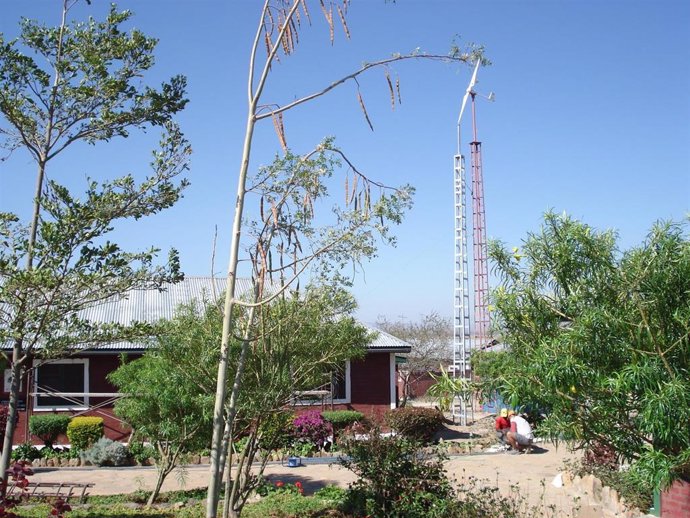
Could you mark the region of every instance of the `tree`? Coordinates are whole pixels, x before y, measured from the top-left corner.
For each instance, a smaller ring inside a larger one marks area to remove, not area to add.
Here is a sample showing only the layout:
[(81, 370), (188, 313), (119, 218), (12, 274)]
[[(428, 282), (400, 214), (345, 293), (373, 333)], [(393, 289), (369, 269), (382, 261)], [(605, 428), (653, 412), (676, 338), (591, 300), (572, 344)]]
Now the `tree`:
[[(71, 350), (121, 340), (132, 340), (152, 332), (145, 324), (103, 325), (85, 320), (79, 312), (132, 289), (156, 288), (181, 277), (177, 253), (172, 249), (166, 265), (156, 266), (156, 249), (128, 253), (106, 238), (119, 220), (152, 215), (176, 203), (187, 181), (178, 179), (188, 166), (189, 145), (171, 118), (185, 106), (185, 78), (177, 75), (157, 89), (139, 85), (142, 76), (153, 66), (156, 41), (135, 30), (123, 31), (120, 26), (132, 16), (128, 11), (118, 12), (113, 5), (105, 21), (90, 20), (86, 23), (67, 23), (68, 14), (75, 1), (63, 0), (61, 25), (51, 29), (31, 20), (22, 20), (20, 37), (8, 42), (0, 34), (0, 112), (4, 119), (0, 132), (0, 145), (9, 151), (24, 150), (37, 165), (35, 196), (29, 222), (24, 222), (16, 214), (0, 213), (0, 308), (0, 341), (13, 343), (9, 419), (14, 422), (17, 412), (17, 399), (22, 373), (36, 354), (46, 357), (59, 357)], [(46, 180), (49, 162), (79, 141), (91, 144), (129, 135), (130, 131), (154, 126), (164, 129), (160, 145), (153, 153), (152, 174), (139, 182), (131, 174), (104, 183), (88, 180), (85, 193), (80, 198), (55, 179)], [(5, 472), (9, 462), (14, 429), (7, 426), (0, 462), (0, 474)]]
[(207, 448), (211, 438), (214, 377), (214, 368), (217, 363), (217, 349), (208, 346), (215, 343), (220, 333), (221, 316), (217, 306), (205, 303), (203, 314), (192, 304), (178, 308), (174, 319), (162, 323), (156, 340), (142, 357), (130, 362), (124, 361), (120, 367), (109, 375), (109, 379), (118, 387), (119, 391), (130, 396), (117, 400), (114, 411), (130, 424), (139, 438), (149, 441), (156, 447), (158, 454), (157, 466), (158, 476), (156, 484), (148, 499), (147, 505), (152, 505), (158, 496), (165, 478), (175, 469), (182, 454)]
[(551, 436), (572, 439), (578, 447), (605, 447), (631, 462), (633, 472), (662, 488), (677, 479), (690, 477), (690, 440), (686, 425), (690, 417), (690, 243), (687, 223), (656, 223), (642, 245), (620, 253), (613, 231), (600, 232), (565, 215), (547, 214), (540, 232), (528, 235), (521, 248), (510, 251), (498, 243), (492, 243), (490, 253), (502, 282), (494, 294), (497, 323), (510, 350), (507, 362), (503, 356), (504, 373), (499, 390), (515, 404), (531, 403), (549, 412), (540, 429)]
[[(346, 291), (325, 286), (309, 286), (303, 293), (287, 295), (261, 307), (257, 320), (256, 336), (251, 345), (252, 353), (247, 359), (237, 413), (231, 437), (248, 437), (244, 449), (237, 454), (236, 475), (231, 479), (228, 468), (223, 516), (239, 516), (247, 499), (262, 480), (262, 474), (272, 448), (270, 418), (294, 403), (299, 391), (310, 390), (330, 382), (332, 372), (341, 369), (347, 360), (361, 358), (373, 336), (366, 328), (357, 323), (351, 315), (357, 305)], [(253, 461), (260, 453), (261, 457), (259, 468), (253, 467)], [(234, 365), (239, 351), (234, 351), (233, 360)]]
[(440, 365), (447, 363), (452, 356), (452, 326), (450, 320), (442, 317), (436, 311), (422, 316), (419, 322), (406, 322), (402, 320), (392, 322), (381, 316), (377, 322), (378, 328), (403, 340), (411, 345), (411, 351), (406, 357), (406, 363), (400, 368), (400, 375), (403, 382), (403, 391), (401, 405), (404, 406), (411, 395), (411, 387), (430, 372), (438, 369)]
[[(222, 469), (223, 449), (233, 422), (241, 385), (242, 374), (249, 349), (247, 340), (239, 359), (227, 404), (227, 394), (230, 339), (237, 327), (233, 319), (233, 307), (241, 302), (235, 291), (240, 250), (242, 246), (247, 196), (253, 189), (248, 181), (254, 130), (259, 121), (271, 118), (286, 159), (277, 158), (274, 164), (284, 174), (282, 182), (267, 176), (268, 183), (253, 184), (270, 189), (279, 187), (282, 194), (272, 201), (260, 195), (261, 220), (257, 227), (265, 240), (258, 246), (250, 246), (254, 251), (253, 261), (266, 276), (276, 272), (283, 283), (282, 289), (287, 289), (303, 271), (318, 260), (320, 273), (337, 282), (348, 281), (337, 267), (342, 264), (356, 263), (375, 254), (375, 233), (386, 233), (388, 223), (399, 223), (403, 211), (409, 207), (411, 190), (407, 188), (392, 189), (373, 182), (358, 170), (346, 156), (328, 140), (314, 151), (301, 155), (289, 151), (283, 120), (283, 113), (317, 98), (346, 83), (357, 85), (356, 97), (367, 123), (372, 127), (357, 80), (360, 75), (375, 68), (383, 68), (393, 104), (399, 99), (398, 81), (390, 78), (390, 66), (395, 62), (420, 59), (467, 62), (482, 59), (482, 48), (472, 48), (466, 53), (454, 46), (449, 55), (434, 55), (415, 52), (408, 54), (396, 54), (388, 58), (364, 64), (357, 70), (338, 79), (321, 89), (283, 104), (264, 102), (262, 95), (272, 69), (280, 53), (286, 58), (295, 51), (304, 20), (311, 22), (306, 0), (265, 0), (250, 54), (247, 86), (248, 100), (245, 137), (239, 171), (227, 277), (228, 284), (224, 306), (224, 321), (217, 381), (209, 486), (206, 514), (208, 518), (216, 517)], [(331, 176), (338, 165), (333, 159), (343, 160), (351, 174), (350, 182), (345, 181), (345, 206), (334, 208), (335, 224), (318, 229), (313, 226), (316, 200), (327, 196), (324, 179)], [(331, 41), (334, 36), (334, 20), (339, 20), (347, 37), (350, 33), (346, 21), (348, 1), (339, 6), (318, 4), (329, 26)], [(309, 224), (303, 234), (297, 236), (293, 226), (280, 220), (288, 214), (292, 223), (302, 220)], [(253, 301), (245, 302), (256, 308), (267, 302), (259, 287)], [(262, 61), (258, 48), (266, 46), (266, 56)], [(272, 240), (271, 233), (279, 229), (281, 239)], [(277, 256), (289, 259), (275, 268)], [(314, 153), (318, 153), (321, 166), (313, 162)], [(280, 274), (292, 268), (292, 275), (284, 276)], [(292, 259), (285, 253), (289, 250), (293, 252)], [(311, 178), (316, 182), (300, 183)]]
[[(267, 435), (266, 423), (294, 402), (296, 391), (320, 386), (330, 378), (330, 372), (349, 360), (363, 355), (372, 335), (349, 315), (355, 307), (352, 297), (345, 292), (324, 287), (310, 287), (302, 293), (283, 296), (260, 308), (251, 337), (252, 355), (248, 357), (243, 377), (243, 386), (230, 439), (246, 438), (245, 446), (235, 458), (235, 477), (229, 476), (230, 459), (228, 467), (225, 514), (238, 515), (251, 493), (259, 484), (273, 444)], [(117, 401), (115, 411), (133, 427), (137, 436), (154, 443), (159, 453), (157, 482), (148, 500), (149, 505), (153, 504), (165, 479), (175, 468), (182, 453), (207, 447), (211, 437), (213, 398), (218, 357), (217, 341), (221, 334), (222, 315), (217, 305), (208, 301), (196, 301), (178, 309), (173, 319), (162, 324), (155, 342), (142, 358), (124, 364), (109, 376), (122, 393), (133, 395)], [(241, 340), (234, 339), (230, 348), (230, 367), (235, 369), (241, 349)], [(246, 324), (249, 310), (236, 307), (236, 321)]]

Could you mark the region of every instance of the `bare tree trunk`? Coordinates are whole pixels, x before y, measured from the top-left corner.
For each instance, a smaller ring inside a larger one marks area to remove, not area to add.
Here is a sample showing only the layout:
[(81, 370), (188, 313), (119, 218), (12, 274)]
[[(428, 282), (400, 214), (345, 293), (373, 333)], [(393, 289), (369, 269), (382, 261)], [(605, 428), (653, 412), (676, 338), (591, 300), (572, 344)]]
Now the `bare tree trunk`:
[(230, 496), (232, 492), (233, 483), (232, 472), (232, 454), (228, 457), (230, 461), (227, 467), (227, 472), (225, 482), (225, 494), (222, 514), (222, 518), (228, 518), (237, 515), (238, 513), (231, 509), (231, 500)]
[[(221, 467), (220, 460), (225, 424), (224, 417), (228, 368), (229, 343), (234, 322), (232, 316), (235, 300), (236, 275), (237, 269), (246, 183), (253, 132), (255, 124), (252, 105), (248, 119), (246, 134), (238, 184), (236, 206), (234, 218), (231, 249), (228, 270), (222, 333), (221, 354), (219, 362), (213, 424), (213, 434), (211, 446), (210, 474), (206, 514), (207, 518), (215, 518), (217, 511)], [(243, 368), (247, 347), (243, 346), (238, 367), (238, 375)], [(236, 375), (232, 393), (239, 392), (239, 380), (241, 376)], [(228, 417), (230, 424), (234, 418), (234, 412), (230, 410)]]
[(154, 504), (156, 499), (160, 493), (161, 488), (166, 477), (168, 473), (162, 470), (158, 471), (158, 475), (155, 488), (149, 497), (147, 501), (147, 508)]
[[(21, 371), (22, 367), (19, 361), (22, 348), (20, 339), (16, 339), (14, 344), (11, 368), (11, 387), (9, 397), (9, 408), (4, 437), (2, 451), (0, 458), (0, 468), (3, 474), (8, 472), (11, 457), (14, 434), (15, 423), (17, 419), (18, 411), (17, 407), (21, 376)], [(7, 487), (5, 477), (1, 477), (3, 482), (0, 486), (0, 496), (4, 498)]]
[(174, 452), (168, 451), (159, 443), (158, 448), (161, 460), (161, 465), (159, 466), (156, 484), (153, 491), (147, 501), (147, 507), (152, 506), (159, 495), (163, 484), (168, 475), (173, 471), (179, 450)]

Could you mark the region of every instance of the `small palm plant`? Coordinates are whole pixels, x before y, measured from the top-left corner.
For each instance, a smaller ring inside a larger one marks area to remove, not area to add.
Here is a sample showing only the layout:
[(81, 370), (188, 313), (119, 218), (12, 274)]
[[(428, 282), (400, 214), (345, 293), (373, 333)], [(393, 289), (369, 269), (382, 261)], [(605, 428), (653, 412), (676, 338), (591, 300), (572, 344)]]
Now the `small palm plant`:
[(428, 390), (427, 394), (435, 398), (438, 403), (439, 409), (443, 412), (449, 412), (455, 398), (459, 397), (466, 402), (470, 401), (473, 394), (477, 389), (476, 384), (468, 379), (460, 378), (453, 378), (449, 376), (448, 371), (441, 366), (441, 374), (437, 376), (432, 373), (431, 376), (435, 382)]

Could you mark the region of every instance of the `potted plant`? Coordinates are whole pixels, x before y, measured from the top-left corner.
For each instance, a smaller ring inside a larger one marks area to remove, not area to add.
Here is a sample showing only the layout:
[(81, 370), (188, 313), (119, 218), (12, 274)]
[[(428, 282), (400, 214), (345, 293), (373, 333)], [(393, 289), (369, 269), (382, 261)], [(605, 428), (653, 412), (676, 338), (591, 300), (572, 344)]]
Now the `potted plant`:
[(289, 450), (287, 462), (287, 467), (297, 467), (302, 465), (301, 458), (309, 455), (314, 449), (314, 445), (308, 442), (302, 440), (294, 441)]

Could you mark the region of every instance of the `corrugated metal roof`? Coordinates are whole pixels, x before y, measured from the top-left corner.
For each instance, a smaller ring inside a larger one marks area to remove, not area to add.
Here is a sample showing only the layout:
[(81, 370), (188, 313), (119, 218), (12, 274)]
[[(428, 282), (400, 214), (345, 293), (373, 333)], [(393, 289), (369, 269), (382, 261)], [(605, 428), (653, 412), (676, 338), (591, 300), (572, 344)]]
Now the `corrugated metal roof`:
[[(134, 290), (129, 292), (122, 298), (108, 301), (80, 312), (79, 316), (92, 322), (128, 324), (134, 321), (154, 323), (162, 319), (171, 319), (180, 305), (205, 300), (212, 300), (225, 292), (226, 278), (198, 277), (186, 277), (183, 281), (165, 286), (163, 291), (153, 290)], [(365, 324), (360, 324), (378, 333), (377, 338), (368, 346), (369, 350), (396, 352), (410, 352), (410, 345), (395, 337)], [(127, 342), (118, 342), (98, 347), (91, 350), (141, 350), (147, 348), (146, 344), (138, 344)], [(237, 293), (248, 293), (252, 287), (250, 279), (237, 278)], [(10, 349), (12, 344), (6, 344)]]
[[(152, 290), (135, 290), (128, 292), (126, 296), (117, 300), (111, 300), (80, 312), (80, 317), (94, 322), (128, 324), (134, 321), (148, 322), (153, 323), (163, 319), (171, 319), (180, 305), (190, 303), (194, 301), (211, 300), (222, 295), (226, 286), (226, 279), (207, 277), (187, 277), (179, 283), (165, 285), (164, 291)], [(251, 287), (251, 281), (247, 279), (237, 279), (237, 293), (244, 293), (249, 291)]]

